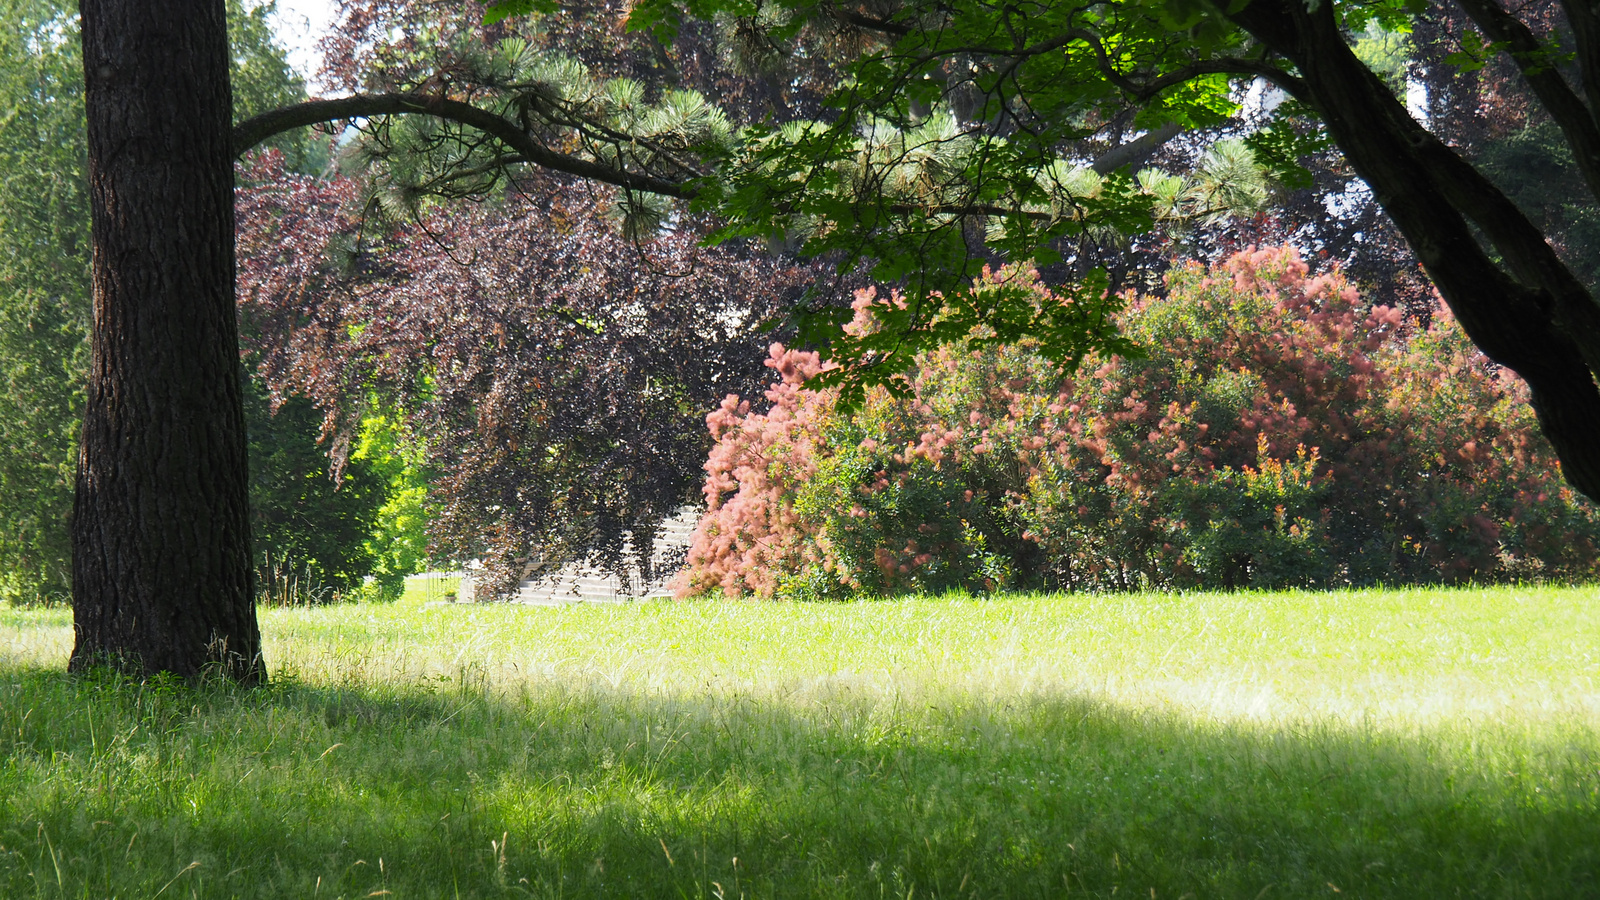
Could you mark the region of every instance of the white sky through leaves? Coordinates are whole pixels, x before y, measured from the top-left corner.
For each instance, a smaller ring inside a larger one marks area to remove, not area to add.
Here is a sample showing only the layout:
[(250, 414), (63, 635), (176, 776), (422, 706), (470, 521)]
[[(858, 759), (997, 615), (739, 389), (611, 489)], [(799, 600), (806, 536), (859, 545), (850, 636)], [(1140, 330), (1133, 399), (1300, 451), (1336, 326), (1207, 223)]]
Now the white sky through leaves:
[(333, 23), (338, 0), (277, 0), (276, 11), (271, 20), (279, 42), (286, 48), (289, 62), (307, 80), (308, 90), (313, 94), (320, 93), (320, 86), (315, 77), (321, 61), (315, 45), (327, 32)]

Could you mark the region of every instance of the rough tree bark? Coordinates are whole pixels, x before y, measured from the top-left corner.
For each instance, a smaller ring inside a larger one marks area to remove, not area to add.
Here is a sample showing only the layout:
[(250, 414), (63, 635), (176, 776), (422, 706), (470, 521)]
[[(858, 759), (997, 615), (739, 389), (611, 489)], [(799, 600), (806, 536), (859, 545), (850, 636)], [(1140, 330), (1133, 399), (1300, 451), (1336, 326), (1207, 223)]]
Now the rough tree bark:
[(1594, 375), (1600, 371), (1600, 306), (1554, 251), (1536, 226), (1478, 170), (1413, 119), (1399, 100), (1351, 51), (1339, 29), (1331, 3), (1307, 4), (1298, 0), (1255, 0), (1227, 17), (1296, 66), (1298, 76), (1279, 80), (1280, 86), (1317, 110), (1335, 142), (1406, 239), (1470, 338), (1488, 357), (1518, 373), (1529, 385), (1532, 405), (1571, 485), (1592, 499), (1600, 500), (1600, 391)]
[(253, 602), (246, 452), (234, 292), (233, 184), (228, 44), (223, 0), (82, 0), (92, 215), (94, 314), (91, 369), (78, 469), (73, 525), (73, 598), (76, 641), (70, 665), (74, 671), (105, 662), (131, 674), (167, 672), (190, 678), (211, 671), (246, 683), (264, 675)]

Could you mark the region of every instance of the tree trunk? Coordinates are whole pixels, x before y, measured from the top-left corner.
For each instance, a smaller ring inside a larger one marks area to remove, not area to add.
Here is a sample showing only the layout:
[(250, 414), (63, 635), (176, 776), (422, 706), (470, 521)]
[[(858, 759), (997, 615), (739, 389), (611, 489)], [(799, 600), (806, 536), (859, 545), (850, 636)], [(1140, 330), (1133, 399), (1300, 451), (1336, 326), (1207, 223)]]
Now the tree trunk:
[(73, 596), (76, 642), (70, 665), (74, 671), (105, 663), (134, 675), (168, 672), (188, 678), (212, 672), (245, 682), (259, 681), (264, 672), (253, 602), (246, 452), (234, 292), (234, 223), (228, 42), (223, 0), (85, 0), (81, 3), (92, 213), (94, 322), (91, 365), (73, 519)]
[(1600, 501), (1600, 388), (1593, 373), (1600, 371), (1600, 307), (1520, 209), (1478, 171), (1411, 117), (1401, 102), (1347, 47), (1329, 3), (1308, 4), (1298, 0), (1254, 0), (1228, 17), (1297, 67), (1307, 101), (1317, 109), (1336, 144), (1404, 236), (1470, 338), (1491, 359), (1521, 375), (1530, 388), (1532, 406), (1570, 484), (1591, 499)]

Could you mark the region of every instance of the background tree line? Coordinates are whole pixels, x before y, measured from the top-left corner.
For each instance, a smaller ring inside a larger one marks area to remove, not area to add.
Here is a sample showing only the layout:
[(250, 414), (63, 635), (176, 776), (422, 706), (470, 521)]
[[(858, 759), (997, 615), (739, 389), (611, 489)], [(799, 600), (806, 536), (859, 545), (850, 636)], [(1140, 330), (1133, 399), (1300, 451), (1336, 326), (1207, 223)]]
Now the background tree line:
[[(259, 579), (268, 595), (294, 580), (344, 593), (375, 569), (388, 593), (423, 557), (419, 524), (430, 517), (440, 556), (486, 556), (497, 584), (589, 552), (617, 566), (625, 534), (643, 532), (690, 497), (705, 443), (695, 412), (725, 393), (752, 392), (759, 380), (762, 341), (749, 326), (780, 321), (810, 285), (828, 284), (838, 305), (854, 286), (817, 267), (776, 262), (771, 244), (696, 251), (715, 219), (673, 220), (667, 237), (651, 240), (670, 215), (658, 203), (627, 193), (569, 201), (577, 181), (524, 168), (426, 117), (375, 119), (337, 161), (317, 138), (275, 138), (277, 156), (244, 172), (240, 281), (248, 346), (264, 377), (245, 393), (252, 435)], [(755, 20), (692, 23), (668, 39), (623, 29), (623, 10), (604, 7), (490, 24), (433, 3), (349, 3), (327, 49), (330, 86), (364, 95), (432, 89), (480, 98), (532, 79), (578, 103), (621, 78), (637, 86), (640, 108), (682, 91), (711, 96), (732, 128), (826, 117), (825, 99), (866, 38), (846, 27), (811, 26), (784, 45)], [(1182, 255), (1213, 260), (1253, 242), (1293, 239), (1366, 281), (1370, 297), (1426, 320), (1432, 302), (1404, 243), (1332, 147), (1303, 157), (1313, 181), (1298, 187), (1273, 178), (1236, 136), (1248, 133), (1248, 110), (1206, 128), (1125, 140), (1131, 122), (1086, 120), (1079, 152), (1105, 161), (1138, 162), (1160, 226), (1143, 234), (1091, 228), (1057, 242), (1061, 261), (1040, 271), (1058, 285), (1101, 267), (1113, 283), (1161, 292), (1163, 270)], [(1501, 59), (1480, 72), (1445, 63), (1469, 29), (1442, 7), (1411, 35), (1371, 25), (1354, 47), (1400, 93), (1424, 89), (1430, 115), (1532, 210), (1582, 271), (1593, 252), (1588, 205), (1571, 202), (1576, 170), (1532, 105), (1515, 103), (1514, 71)], [(13, 402), (57, 409), (55, 416), (18, 412), (11, 427), (43, 430), (14, 442), (8, 489), (27, 499), (7, 504), (16, 598), (65, 593), (67, 480), (82, 365), (86, 283), (80, 261), (75, 288), (20, 288), (7, 311), (38, 316), (5, 331), (21, 348), (10, 372)], [(33, 239), (35, 279), (83, 250), (82, 143), (70, 127), (80, 82), (69, 17), (51, 6), (17, 7), (18, 35), (58, 33), (55, 43), (21, 38), (16, 60), (38, 55), (33, 88), (16, 68), (19, 120), (59, 129), (62, 140), (17, 142), (14, 186), (19, 247)], [(304, 88), (282, 62), (259, 9), (234, 11), (236, 119), (301, 101)], [(669, 113), (661, 133), (692, 130), (695, 111)], [(405, 447), (413, 463), (382, 476), (373, 471)], [(438, 516), (425, 515), (417, 500), (430, 473)], [(54, 227), (65, 254), (45, 252), (36, 237)], [(23, 182), (28, 178), (56, 179), (49, 191)], [(335, 492), (326, 454), (345, 485)], [(1489, 116), (1485, 97), (1506, 107)]]
[[(669, 34), (625, 31), (623, 9), (549, 12), (483, 25), (426, 3), (350, 4), (329, 56), (338, 86), (358, 98), (434, 91), (491, 108), (543, 103), (551, 136), (568, 129), (593, 158), (646, 171), (694, 172), (693, 139), (725, 140), (742, 130), (771, 128), (775, 147), (805, 147), (798, 135), (835, 115), (824, 101), (865, 51), (890, 46), (898, 32), (794, 11), (686, 23)], [(1363, 303), (1398, 309), (1410, 328), (1425, 329), (1437, 311), (1431, 285), (1400, 234), (1335, 146), (1318, 136), (1269, 85), (1261, 82), (1210, 121), (1139, 131), (1133, 108), (1089, 105), (1069, 118), (1072, 137), (1051, 152), (1085, 162), (1055, 186), (1081, 204), (1086, 216), (1117, 190), (1116, 168), (1136, 170), (1136, 202), (1154, 227), (1073, 226), (1050, 241), (1055, 261), (1038, 266), (1045, 283), (1065, 287), (1103, 270), (1108, 288), (1136, 287), (1160, 297), (1166, 268), (1185, 258), (1216, 262), (1251, 245), (1293, 240), (1322, 265), (1336, 261), (1363, 284)], [(585, 454), (552, 437), (563, 427), (581, 432), (605, 406), (530, 371), (522, 383), (537, 388), (507, 406), (504, 386), (459, 388), (448, 405), (477, 415), (477, 422), (426, 426), (439, 440), (441, 471), (479, 473), (437, 493), (453, 512), (435, 523), (458, 552), (489, 553), (501, 586), (529, 570), (528, 560), (558, 563), (595, 547), (613, 564), (627, 529), (642, 530), (686, 497), (686, 475), (704, 444), (683, 419), (635, 446), (682, 446), (674, 464), (626, 467), (628, 488), (608, 501), (559, 484), (551, 466), (509, 461), (531, 444), (564, 461), (606, 460), (638, 432), (634, 422), (659, 421), (640, 406), (600, 427)], [(488, 197), (487, 211), (539, 196), (567, 221), (594, 222), (608, 205), (627, 236), (706, 234), (726, 218), (672, 219), (670, 207), (632, 190), (603, 193), (594, 211), (574, 210), (561, 193), (573, 183), (426, 115), (372, 120), (346, 158), (346, 174), (366, 180), (346, 209), (365, 204), (350, 233), (372, 218), (399, 218), (432, 260), (384, 286), (410, 310), (454, 291), (468, 309), (485, 293), (469, 287), (494, 250), (551, 231), (536, 217), (484, 243), (449, 225), (461, 196)], [(1352, 50), (1396, 95), (1420, 103), (1419, 114), (1469, 154), (1534, 216), (1575, 271), (1589, 273), (1596, 254), (1578, 169), (1520, 86), (1515, 66), (1500, 56), (1477, 68), (1458, 59), (1473, 28), (1442, 5), (1423, 14), (1409, 31), (1394, 18), (1368, 20), (1349, 37)], [(964, 134), (975, 126), (969, 93), (941, 88), (949, 113), (881, 108), (841, 171), (911, 198), (931, 185), (959, 186)], [(374, 372), (426, 374), (428, 390), (404, 389), (413, 405), (433, 388), (434, 366), (459, 352), (460, 341), (440, 338), (442, 316), (374, 316), (343, 298), (322, 308), (354, 322), (393, 321), (410, 349), (399, 352), (390, 338), (361, 332), (356, 342), (386, 347), (377, 359), (345, 348), (308, 357), (340, 375), (345, 387), (321, 390), (325, 409), (359, 408)], [(838, 316), (854, 284), (814, 267), (790, 281), (789, 296), (745, 299), (747, 321), (772, 320), (810, 282), (802, 326)], [(367, 274), (321, 272), (322, 291), (277, 279), (251, 300), (266, 307), (283, 297), (373, 295), (384, 252), (374, 241)], [(500, 297), (469, 317), (503, 355), (533, 361), (558, 341), (534, 329), (508, 327), (498, 316), (516, 302)], [(649, 135), (678, 154), (633, 159), (612, 147), (587, 116)], [(690, 323), (677, 343), (663, 336), (654, 363), (694, 353), (695, 328), (730, 316), (690, 305), (666, 321)], [(790, 216), (764, 247), (781, 257), (813, 241), (820, 219)], [(747, 340), (723, 365), (740, 376), (702, 382), (701, 398), (749, 381), (757, 355)], [(1274, 132), (1298, 135), (1298, 171), (1274, 171), (1264, 139)], [(1032, 338), (1058, 359), (1072, 346), (1073, 335), (1049, 335), (1028, 319)], [(916, 347), (919, 320), (904, 317), (882, 330), (889, 340)], [(997, 264), (1007, 257), (956, 229), (972, 262)], [(669, 241), (641, 245), (667, 268), (682, 257)], [(743, 259), (746, 286), (766, 284), (759, 252)], [(478, 450), (487, 422), (522, 433), (490, 442), (498, 451)], [(906, 272), (942, 265), (924, 246), (909, 254)], [(853, 258), (851, 248), (823, 243), (819, 257), (826, 265)], [(568, 296), (543, 273), (522, 278), (548, 296)], [(626, 318), (625, 306), (585, 303), (607, 319)], [(603, 367), (585, 367), (585, 383), (616, 384)], [(713, 308), (729, 292), (696, 287), (702, 303)], [(858, 230), (834, 224), (829, 240), (854, 240)], [(471, 458), (444, 449), (468, 433)], [(604, 345), (627, 344), (616, 331), (589, 335)], [(563, 267), (590, 270), (581, 254), (563, 258)], [(878, 374), (892, 378), (903, 369), (877, 363)], [(319, 330), (343, 342), (350, 327)], [(645, 484), (658, 485), (647, 504), (638, 499)], [(521, 313), (524, 324), (548, 317), (549, 312)], [(1548, 31), (1555, 6), (1537, 11)], [(516, 276), (496, 275), (493, 284), (518, 284)], [(870, 338), (853, 350), (876, 353)], [(938, 341), (952, 333), (927, 327)]]
[[(82, 65), (74, 8), (47, 0), (9, 0), (0, 6), (0, 594), (10, 603), (65, 602), (70, 592), (70, 520), (74, 469), (88, 371), (89, 227)], [(259, 586), (263, 598), (284, 599), (289, 577), (306, 588), (306, 595), (347, 596), (376, 567), (384, 574), (380, 559), (419, 541), (420, 521), (404, 528), (409, 534), (375, 536), (378, 528), (394, 529), (398, 512), (384, 506), (421, 476), (401, 465), (396, 447), (347, 465), (339, 490), (331, 478), (325, 443), (320, 442), (322, 416), (303, 398), (276, 398), (251, 370), (244, 391), (252, 463), (251, 497)], [(303, 81), (288, 67), (267, 20), (272, 6), (235, 3), (230, 7), (234, 99), (239, 116), (288, 105), (305, 98)], [(329, 162), (325, 142), (304, 134), (274, 140), (275, 151), (296, 171), (321, 172)], [(415, 547), (402, 560), (381, 560), (403, 577), (422, 561)], [(398, 588), (393, 576), (380, 587), (392, 594)]]

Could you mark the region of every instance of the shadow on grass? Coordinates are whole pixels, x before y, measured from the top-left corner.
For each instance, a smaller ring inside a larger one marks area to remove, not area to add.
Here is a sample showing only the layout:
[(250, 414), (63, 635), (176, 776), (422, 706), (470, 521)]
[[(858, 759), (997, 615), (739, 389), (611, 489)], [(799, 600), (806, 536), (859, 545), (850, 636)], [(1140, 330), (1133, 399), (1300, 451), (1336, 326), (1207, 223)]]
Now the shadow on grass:
[(1254, 727), (1125, 709), (1090, 698), (1042, 694), (995, 701), (948, 692), (890, 696), (845, 683), (813, 685), (787, 696), (710, 691), (688, 696), (536, 683), (511, 691), (462, 680), (327, 688), (285, 681), (257, 692), (0, 670), (0, 895), (7, 897), (893, 897), (1309, 897), (1580, 896), (1600, 893), (1596, 766), (1600, 743), (1588, 726), (1487, 726), (1400, 734), (1362, 726)]

